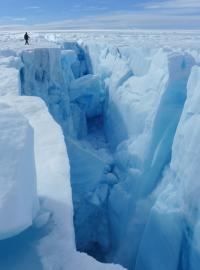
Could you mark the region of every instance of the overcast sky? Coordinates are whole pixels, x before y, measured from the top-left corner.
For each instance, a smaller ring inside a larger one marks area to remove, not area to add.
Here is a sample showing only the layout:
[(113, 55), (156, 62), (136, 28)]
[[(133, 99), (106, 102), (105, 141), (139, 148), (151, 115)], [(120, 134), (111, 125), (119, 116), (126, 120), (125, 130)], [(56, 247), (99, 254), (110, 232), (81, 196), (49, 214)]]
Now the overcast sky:
[(26, 28), (65, 29), (80, 29), (78, 28), (93, 29), (97, 28), (106, 29), (132, 29), (136, 28), (151, 29), (200, 29), (200, 0), (114, 0), (31, 0), (8, 0), (0, 2), (0, 28), (9, 27), (12, 29), (19, 28), (24, 24)]

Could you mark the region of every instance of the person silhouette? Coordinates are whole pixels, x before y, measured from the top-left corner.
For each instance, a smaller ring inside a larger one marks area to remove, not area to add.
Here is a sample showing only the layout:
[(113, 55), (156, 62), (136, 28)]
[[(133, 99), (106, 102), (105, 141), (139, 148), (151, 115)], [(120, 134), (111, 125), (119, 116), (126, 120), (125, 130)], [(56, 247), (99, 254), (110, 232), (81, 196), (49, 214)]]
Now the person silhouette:
[(30, 37), (29, 36), (27, 32), (26, 32), (24, 36), (25, 44), (25, 45), (29, 45), (29, 41), (28, 43)]

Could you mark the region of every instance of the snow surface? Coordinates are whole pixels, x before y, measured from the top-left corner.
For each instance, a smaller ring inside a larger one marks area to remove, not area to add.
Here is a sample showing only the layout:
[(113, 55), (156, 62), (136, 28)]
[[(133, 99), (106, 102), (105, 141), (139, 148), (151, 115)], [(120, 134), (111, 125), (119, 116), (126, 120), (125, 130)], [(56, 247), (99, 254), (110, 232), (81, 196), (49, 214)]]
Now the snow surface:
[[(200, 54), (199, 47), (200, 31), (141, 31), (91, 31), (32, 33), (31, 45), (24, 48), (22, 33), (1, 33), (2, 47), (0, 53), (0, 105), (0, 112), (5, 122), (12, 123), (9, 117), (10, 110), (16, 112), (13, 118), (16, 122), (20, 115), (27, 127), (34, 129), (34, 140), (29, 146), (34, 146), (34, 154), (37, 189), (40, 207), (36, 215), (31, 216), (31, 199), (29, 203), (28, 214), (20, 217), (32, 217), (23, 229), (34, 223), (32, 227), (12, 240), (15, 245), (28, 245), (27, 251), (19, 250), (13, 260), (17, 262), (14, 269), (26, 269), (32, 260), (32, 269), (122, 269), (119, 265), (102, 264), (87, 255), (76, 251), (75, 244), (78, 250), (89, 254), (104, 263), (118, 263), (130, 270), (198, 270), (200, 266), (200, 254), (199, 175), (199, 106), (200, 70), (199, 66)], [(0, 259), (4, 269), (13, 269), (12, 261), (5, 256), (8, 252), (9, 240), (4, 240), (0, 247), (4, 252)], [(19, 141), (12, 140), (13, 150)], [(34, 178), (34, 170), (30, 177)], [(29, 179), (33, 185), (34, 179)], [(18, 230), (11, 230), (17, 234)]]

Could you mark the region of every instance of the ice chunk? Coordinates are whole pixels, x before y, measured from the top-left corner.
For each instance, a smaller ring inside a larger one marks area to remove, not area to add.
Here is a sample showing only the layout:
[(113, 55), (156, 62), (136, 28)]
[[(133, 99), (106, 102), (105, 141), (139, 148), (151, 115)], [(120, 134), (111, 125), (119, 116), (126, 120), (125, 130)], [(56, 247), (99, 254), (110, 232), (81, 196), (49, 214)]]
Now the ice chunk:
[(101, 82), (98, 76), (92, 75), (87, 75), (73, 81), (72, 82), (70, 86), (70, 101), (74, 103), (77, 103), (85, 112), (87, 117), (89, 118), (101, 115), (103, 111), (104, 101), (105, 101), (106, 93), (101, 84)]
[(35, 161), (34, 156), (34, 145), (33, 130), (25, 117), (11, 107), (1, 102), (0, 105), (0, 153), (1, 151), (0, 160), (0, 238), (1, 240), (18, 234), (32, 225), (33, 220), (35, 217), (39, 207), (37, 198), (36, 181)]
[(69, 66), (72, 66), (77, 60), (77, 55), (75, 51), (73, 50), (62, 50), (61, 52), (62, 56), (67, 62)]
[(77, 61), (75, 61), (72, 65), (72, 70), (74, 75), (76, 79), (84, 75), (90, 74), (91, 72), (90, 61), (88, 56), (85, 50), (76, 42), (66, 42), (63, 44), (63, 48), (66, 50), (71, 50), (75, 52), (77, 56)]
[(38, 214), (34, 221), (34, 226), (38, 229), (44, 227), (49, 222), (51, 214), (49, 211), (44, 211), (40, 213), (38, 213)]
[(68, 151), (70, 156), (71, 172), (71, 183), (73, 188), (73, 192), (74, 200), (81, 201), (86, 194), (95, 189), (102, 178), (102, 175), (104, 175), (104, 169), (107, 165), (107, 161), (100, 156), (98, 156), (98, 153), (93, 150), (83, 146), (79, 143), (70, 139), (69, 138), (67, 142), (68, 146)]

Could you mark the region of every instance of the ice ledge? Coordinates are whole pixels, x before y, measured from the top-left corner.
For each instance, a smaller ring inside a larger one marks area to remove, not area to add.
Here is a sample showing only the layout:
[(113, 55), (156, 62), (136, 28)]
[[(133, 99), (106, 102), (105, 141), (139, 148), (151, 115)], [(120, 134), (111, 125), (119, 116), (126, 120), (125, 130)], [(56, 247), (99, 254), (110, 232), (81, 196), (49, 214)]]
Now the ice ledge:
[(14, 236), (31, 226), (39, 208), (36, 187), (36, 174), (34, 152), (34, 143), (33, 130), (24, 115), (20, 113), (12, 107), (7, 105), (6, 103), (1, 100), (0, 105), (0, 153), (1, 151), (0, 160), (0, 185), (1, 189), (0, 196), (0, 240)]
[[(34, 130), (35, 148), (35, 158), (37, 178), (37, 189), (41, 204), (42, 210), (48, 210), (51, 214), (51, 218), (47, 227), (47, 232), (43, 238), (39, 239), (39, 242), (36, 248), (36, 251), (41, 259), (43, 267), (48, 270), (52, 269), (56, 270), (61, 269), (65, 270), (72, 269), (79, 269), (81, 264), (81, 269), (91, 270), (95, 269), (99, 270), (104, 269), (113, 269), (117, 270), (123, 268), (119, 266), (110, 264), (102, 264), (85, 254), (82, 254), (76, 251), (73, 223), (73, 210), (71, 194), (70, 176), (68, 171), (70, 171), (67, 153), (63, 134), (59, 125), (54, 121), (45, 104), (39, 97), (4, 97), (4, 102), (13, 107), (23, 115), (27, 119)], [(49, 232), (49, 227), (50, 225), (51, 231)], [(24, 262), (26, 263), (26, 258)]]

